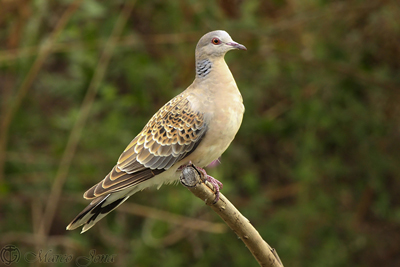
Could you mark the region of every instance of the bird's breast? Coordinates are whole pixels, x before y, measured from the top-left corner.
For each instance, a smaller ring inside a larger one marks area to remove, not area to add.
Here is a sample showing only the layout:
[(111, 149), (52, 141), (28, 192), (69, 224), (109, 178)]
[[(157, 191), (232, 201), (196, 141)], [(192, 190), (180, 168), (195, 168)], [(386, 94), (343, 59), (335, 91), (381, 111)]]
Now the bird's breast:
[(214, 114), (214, 118), (212, 122), (214, 125), (214, 131), (219, 134), (220, 139), (223, 144), (228, 143), (227, 146), (232, 141), (239, 129), (241, 125), (244, 111), (244, 107), (242, 101), (240, 93), (229, 97), (225, 98), (225, 100), (220, 100), (219, 103), (216, 103), (216, 111)]
[(193, 163), (198, 166), (202, 167), (206, 166), (219, 157), (228, 147), (233, 140), (241, 125), (244, 111), (244, 107), (241, 95), (235, 86), (236, 89), (219, 96), (215, 96), (208, 106), (203, 112), (209, 116), (208, 121), (208, 129), (205, 136), (197, 150), (202, 155), (195, 155), (198, 153), (194, 153), (194, 158)]

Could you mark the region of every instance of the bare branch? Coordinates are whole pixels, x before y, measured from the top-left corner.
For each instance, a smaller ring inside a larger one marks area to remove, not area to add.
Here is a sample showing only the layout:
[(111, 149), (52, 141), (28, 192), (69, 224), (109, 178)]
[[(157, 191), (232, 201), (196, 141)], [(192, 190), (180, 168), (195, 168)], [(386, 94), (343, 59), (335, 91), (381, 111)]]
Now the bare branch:
[(178, 225), (195, 230), (202, 231), (217, 233), (224, 233), (227, 229), (225, 225), (221, 223), (216, 223), (210, 222), (205, 220), (195, 219), (172, 213), (141, 205), (133, 203), (125, 203), (119, 207), (118, 211), (132, 214), (148, 218), (164, 221), (169, 223)]
[(265, 242), (257, 231), (250, 223), (248, 219), (244, 217), (224, 195), (220, 193), (220, 199), (214, 204), (215, 197), (214, 190), (211, 184), (206, 181), (202, 172), (198, 171), (194, 165), (187, 165), (182, 171), (180, 179), (181, 183), (191, 191), (196, 196), (202, 200), (215, 211), (245, 244), (261, 266), (272, 267), (284, 267), (276, 251)]

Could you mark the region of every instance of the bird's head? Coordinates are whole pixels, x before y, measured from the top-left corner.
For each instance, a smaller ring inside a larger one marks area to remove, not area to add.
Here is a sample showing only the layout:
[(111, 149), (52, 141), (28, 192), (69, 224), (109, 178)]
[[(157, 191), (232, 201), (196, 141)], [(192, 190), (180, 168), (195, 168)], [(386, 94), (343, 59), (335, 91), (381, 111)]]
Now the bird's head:
[(224, 56), (226, 52), (234, 49), (247, 50), (245, 46), (233, 41), (229, 34), (225, 31), (221, 30), (216, 30), (218, 31), (213, 31), (206, 34), (200, 39), (196, 47), (196, 58), (198, 59), (211, 58), (220, 57)]

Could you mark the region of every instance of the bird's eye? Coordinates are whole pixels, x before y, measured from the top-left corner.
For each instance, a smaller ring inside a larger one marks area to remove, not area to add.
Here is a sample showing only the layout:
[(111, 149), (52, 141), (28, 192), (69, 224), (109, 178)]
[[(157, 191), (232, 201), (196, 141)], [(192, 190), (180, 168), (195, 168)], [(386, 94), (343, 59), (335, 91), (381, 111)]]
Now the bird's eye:
[(220, 39), (216, 38), (213, 38), (212, 41), (213, 44), (216, 45), (220, 44), (221, 43)]

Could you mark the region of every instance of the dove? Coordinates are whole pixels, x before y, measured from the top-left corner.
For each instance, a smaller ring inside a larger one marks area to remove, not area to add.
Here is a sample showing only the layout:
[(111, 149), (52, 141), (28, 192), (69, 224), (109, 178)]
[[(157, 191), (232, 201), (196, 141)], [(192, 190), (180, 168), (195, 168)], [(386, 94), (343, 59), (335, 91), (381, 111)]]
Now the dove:
[(142, 131), (132, 140), (120, 156), (117, 163), (103, 179), (84, 193), (84, 198), (91, 201), (89, 205), (78, 214), (65, 229), (72, 230), (83, 225), (81, 234), (95, 225), (98, 221), (120, 205), (135, 193), (151, 186), (161, 186), (178, 180), (182, 169), (189, 164), (194, 164), (204, 173), (207, 180), (212, 183), (216, 191), (216, 200), (218, 200), (219, 192), (222, 183), (207, 174), (203, 168), (219, 158), (232, 142), (240, 127), (244, 112), (243, 99), (234, 79), (224, 59), (225, 54), (231, 50), (247, 50), (246, 47), (234, 41), (226, 31), (219, 30), (208, 33), (201, 37), (197, 44), (195, 52), (195, 79), (189, 87), (160, 108), (144, 127)]

